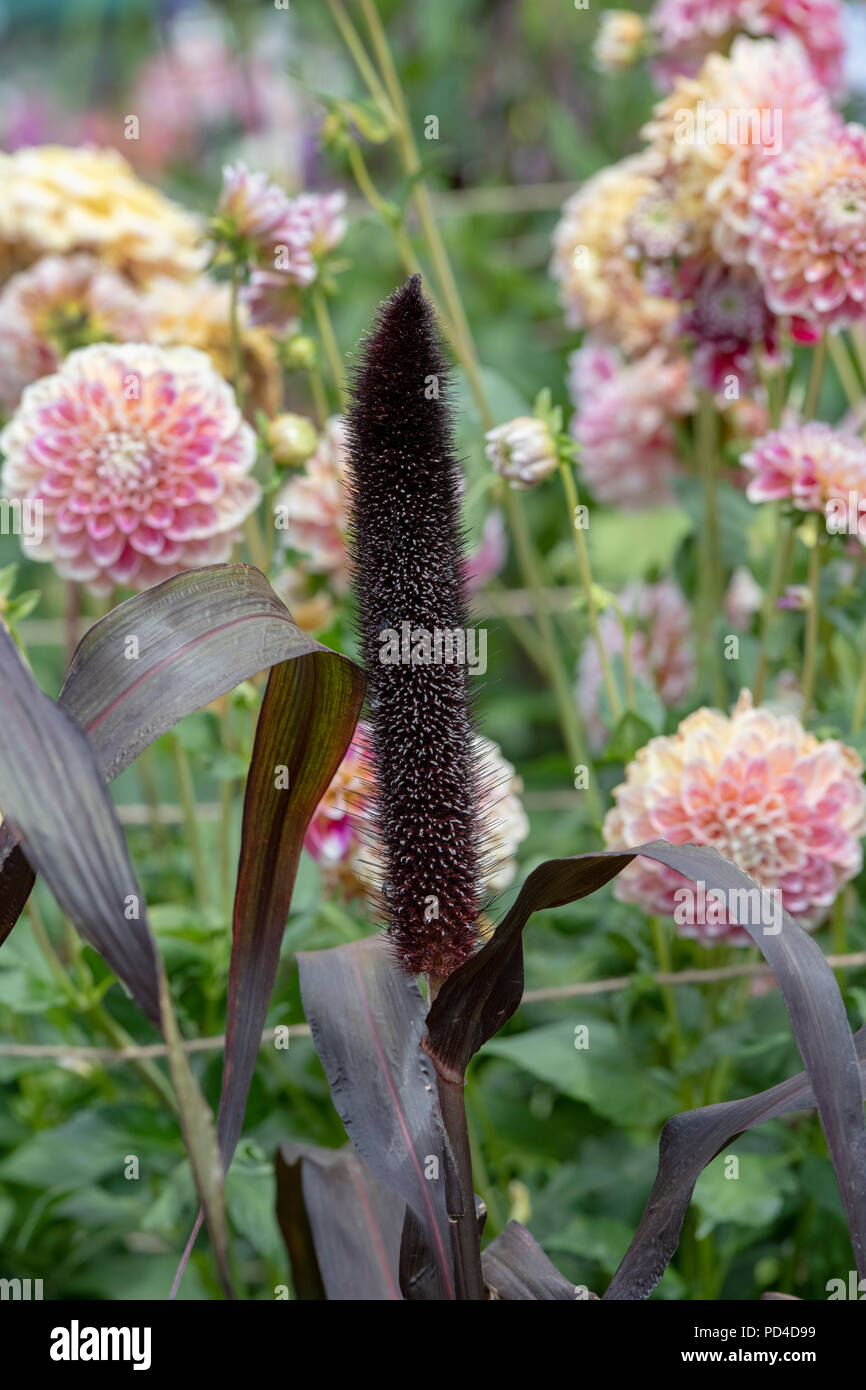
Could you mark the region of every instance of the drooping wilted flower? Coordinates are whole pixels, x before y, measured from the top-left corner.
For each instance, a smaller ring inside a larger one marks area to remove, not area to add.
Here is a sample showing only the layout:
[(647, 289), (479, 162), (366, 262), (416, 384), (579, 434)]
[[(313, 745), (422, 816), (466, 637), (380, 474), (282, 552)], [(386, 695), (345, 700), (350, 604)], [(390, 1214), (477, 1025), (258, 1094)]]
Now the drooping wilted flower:
[(823, 422), (809, 422), (787, 425), (766, 435), (741, 456), (741, 463), (752, 475), (746, 490), (750, 501), (789, 500), (798, 510), (820, 512), (841, 531), (857, 535), (866, 543), (866, 535), (860, 533), (860, 499), (866, 511), (866, 444), (856, 435), (843, 432)]
[(673, 499), (671, 482), (680, 470), (673, 421), (695, 407), (689, 380), (689, 364), (685, 357), (669, 359), (661, 348), (654, 349), (631, 363), (624, 363), (615, 350), (590, 341), (570, 357), (569, 389), (577, 409), (569, 428), (580, 446), (578, 465), (581, 477), (589, 485), (598, 501), (635, 509), (663, 504)]
[(558, 463), (556, 444), (546, 423), (537, 417), (526, 416), (515, 418), (488, 431), (485, 436), (487, 457), (491, 460), (495, 471), (507, 480), (513, 489), (528, 490), (546, 479), (556, 470)]
[[(613, 791), (616, 806), (606, 817), (603, 836), (609, 848), (621, 848), (661, 837), (674, 844), (693, 843), (710, 846), (751, 874), (765, 890), (779, 890), (783, 906), (807, 929), (814, 929), (825, 917), (842, 886), (858, 873), (862, 865), (862, 839), (866, 833), (866, 787), (862, 781), (863, 765), (855, 750), (835, 740), (819, 741), (794, 716), (754, 707), (750, 693), (744, 690), (730, 716), (703, 707), (683, 721), (675, 735), (653, 738), (626, 768), (626, 781)], [(721, 938), (743, 945), (750, 941), (733, 916), (723, 910), (704, 913), (696, 903), (677, 895), (687, 881), (667, 867), (639, 857), (619, 876), (614, 891), (622, 900), (639, 903), (649, 912), (674, 915), (682, 933), (710, 942)]]
[[(682, 592), (674, 580), (665, 579), (653, 584), (635, 583), (628, 586), (619, 598), (619, 611), (611, 604), (599, 616), (599, 628), (603, 648), (608, 656), (623, 655), (626, 647), (626, 633), (620, 612), (632, 628), (628, 636), (629, 656), (633, 673), (655, 689), (666, 706), (674, 706), (690, 692), (695, 680), (695, 655), (691, 632), (691, 611)], [(595, 639), (590, 636), (586, 641), (578, 663), (577, 698), (593, 751), (603, 748), (608, 732), (598, 710), (604, 681), (601, 660)]]
[(206, 356), (194, 349), (135, 345), (93, 345), (71, 353), (58, 372), (26, 387), (20, 406), (0, 436), (0, 446), (5, 456), (0, 483), (5, 496), (41, 504), (42, 535), (21, 537), (28, 557), (52, 562), (60, 575), (86, 584), (95, 593), (108, 593), (116, 583), (142, 590), (181, 570), (227, 560), (239, 526), (259, 502), (260, 489), (250, 474), (256, 452), (254, 431), (241, 418), (232, 390), (216, 373)]
[[(365, 347), (354, 381), (349, 423), (353, 552), (362, 649), (368, 674), (371, 763), (375, 785), (374, 816), (385, 869), (380, 888), (386, 926), (405, 970), (443, 978), (472, 954), (477, 939), (480, 889), (477, 779), (470, 713), (467, 663), (451, 659), (427, 660), (436, 632), (462, 633), (465, 651), (467, 622), (459, 508), (460, 476), (453, 445), (447, 396), (447, 368), (430, 308), (416, 274), (385, 303)], [(407, 659), (393, 659), (392, 636), (408, 631), (412, 647)]]
[(761, 282), (768, 303), (775, 313), (793, 315), (823, 326), (851, 324), (863, 318), (866, 301), (866, 128), (851, 123), (830, 137), (802, 141), (760, 170), (750, 204), (752, 220), (749, 258)]

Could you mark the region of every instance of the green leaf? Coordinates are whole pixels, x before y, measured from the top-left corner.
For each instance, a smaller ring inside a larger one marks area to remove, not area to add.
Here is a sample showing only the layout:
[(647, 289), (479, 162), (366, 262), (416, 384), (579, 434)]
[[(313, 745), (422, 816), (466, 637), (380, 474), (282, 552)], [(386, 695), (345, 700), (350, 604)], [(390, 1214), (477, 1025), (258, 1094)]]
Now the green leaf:
[[(672, 1079), (663, 1072), (640, 1065), (630, 1054), (615, 1026), (604, 1019), (592, 1019), (584, 1025), (566, 1021), (489, 1042), (484, 1052), (508, 1059), (571, 1098), (585, 1103), (596, 1113), (618, 1124), (647, 1125), (666, 1119), (677, 1106), (677, 1092)], [(584, 1026), (587, 1033), (576, 1036), (576, 1029)], [(575, 1046), (585, 1038), (586, 1046)]]

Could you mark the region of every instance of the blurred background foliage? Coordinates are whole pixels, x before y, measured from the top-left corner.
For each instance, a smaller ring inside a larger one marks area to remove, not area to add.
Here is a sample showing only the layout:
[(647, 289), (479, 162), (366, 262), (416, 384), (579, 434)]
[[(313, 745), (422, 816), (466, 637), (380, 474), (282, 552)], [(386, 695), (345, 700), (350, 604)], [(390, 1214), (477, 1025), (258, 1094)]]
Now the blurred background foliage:
[[(661, 1124), (678, 1109), (766, 1088), (800, 1068), (779, 994), (749, 991), (749, 981), (676, 989), (680, 1042), (651, 975), (658, 967), (646, 918), (604, 893), (544, 916), (527, 931), (527, 986), (532, 990), (629, 974), (629, 987), (587, 997), (530, 1003), (475, 1064), (467, 1091), (478, 1187), (489, 1207), (488, 1235), (514, 1216), (527, 1223), (564, 1273), (601, 1293), (627, 1246), (652, 1184)], [(323, 0), (293, 0), (286, 11), (260, 0), (201, 5), (120, 0), (6, 0), (0, 7), (0, 137), (6, 150), (30, 143), (115, 143), (143, 175), (192, 208), (212, 213), (223, 163), (240, 156), (295, 188), (347, 187), (352, 217), (332, 312), (342, 352), (351, 351), (377, 303), (402, 276), (392, 239), (359, 197), (339, 149), (323, 150), (319, 131), (335, 100), (365, 100)], [(641, 68), (610, 79), (595, 71), (590, 50), (603, 4), (577, 10), (569, 0), (383, 0), (381, 5), (445, 235), (500, 418), (523, 412), (545, 385), (566, 408), (565, 363), (578, 338), (565, 327), (547, 269), (551, 231), (565, 196), (586, 175), (632, 151), (654, 97)], [(46, 1298), (164, 1298), (195, 1213), (194, 1193), (177, 1125), (149, 1076), (131, 1064), (94, 1062), (75, 1049), (116, 1045), (110, 1021), (144, 1044), (155, 1040), (97, 956), (71, 935), (41, 884), (36, 915), (68, 969), (64, 985), (26, 915), (0, 951), (0, 1034), (5, 1043), (70, 1048), (59, 1060), (0, 1055), (0, 1276), (43, 1278)], [(822, 1298), (828, 1278), (845, 1277), (852, 1257), (831, 1168), (817, 1122), (799, 1115), (738, 1140), (739, 1181), (726, 1182), (720, 1157), (701, 1179), (679, 1253), (656, 1298), (753, 1298), (769, 1287)], [(150, 800), (179, 803), (171, 740), (113, 784), (187, 1038), (219, 1035), (224, 1021), (231, 889), (213, 809), (226, 779), (236, 786), (250, 749), (255, 712), (246, 689), (229, 704), (227, 748), (219, 711), (201, 711), (179, 728), (195, 777), (202, 854), (213, 871), (208, 902), (195, 899), (190, 842), (182, 824), (169, 820), (158, 837), (136, 812)], [(286, 1139), (338, 1145), (344, 1137), (309, 1037), (293, 1036), (288, 1051), (263, 1047), (248, 1107), (244, 1139), (228, 1180), (228, 1203), (245, 1297), (268, 1300), (289, 1275), (273, 1212), (272, 1151)], [(488, 673), (479, 700), (481, 723), (522, 775), (532, 830), (521, 851), (519, 880), (545, 857), (593, 848), (599, 840), (574, 797), (551, 694), (499, 624), (490, 621)], [(165, 135), (155, 149), (123, 139), (123, 118), (137, 112), (161, 57), (206, 50), (201, 35), (213, 35), (242, 62), (257, 54), (273, 73), (274, 105), (246, 130), (224, 110), (217, 83), (198, 128), (189, 129), (187, 91), (168, 84)], [(294, 952), (337, 944), (371, 930), (360, 906), (346, 908), (324, 898), (316, 865), (303, 857), (269, 1023), (302, 1023)], [(675, 563), (687, 577), (695, 559), (686, 508), (623, 528), (601, 516), (591, 543), (598, 582), (613, 583)], [(39, 604), (19, 625), (38, 679), (54, 695), (62, 680), (64, 587), (44, 566), (20, 564), (15, 591), (40, 590)], [(563, 583), (575, 579), (562, 499), (553, 485), (526, 502), (534, 536), (550, 573)], [(480, 430), (464, 387), (460, 439), (481, 516), (485, 504)], [(384, 196), (400, 204), (409, 193), (390, 145), (364, 145), (371, 175)], [(187, 1300), (219, 1296), (203, 1241), (181, 1287)], [(752, 959), (673, 940), (674, 968)], [(196, 1061), (210, 1103), (218, 1101), (222, 1054), (211, 1049)], [(858, 896), (848, 890), (848, 949), (866, 948), (866, 921)], [(581, 629), (568, 613), (557, 629), (572, 670)], [(351, 649), (350, 623), (343, 618), (322, 640)], [(866, 993), (850, 975), (851, 1019), (861, 1021)], [(599, 769), (605, 790), (622, 779), (621, 759)], [(575, 1028), (593, 1024), (592, 1053), (575, 1048)], [(15, 538), (1, 537), (0, 566), (19, 560)], [(287, 408), (311, 410), (302, 387), (288, 386)], [(733, 514), (726, 545), (751, 543)], [(439, 141), (421, 139), (426, 116), (439, 117)], [(123, 1176), (130, 1155), (139, 1158), (139, 1178)], [(513, 888), (490, 909), (498, 917)]]

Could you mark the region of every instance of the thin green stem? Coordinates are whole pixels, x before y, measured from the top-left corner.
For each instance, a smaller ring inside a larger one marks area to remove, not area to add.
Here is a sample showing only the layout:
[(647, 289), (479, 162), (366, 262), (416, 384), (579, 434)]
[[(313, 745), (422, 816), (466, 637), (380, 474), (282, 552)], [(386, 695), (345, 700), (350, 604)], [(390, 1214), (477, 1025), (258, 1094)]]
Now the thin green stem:
[[(660, 985), (669, 1026), (671, 1042), (670, 1049), (672, 1061), (677, 1069), (685, 1051), (685, 1043), (680, 1024), (674, 987), (668, 985)], [(667, 974), (672, 973), (672, 958), (665, 928), (658, 916), (652, 914), (650, 921), (653, 943), (660, 972)], [(684, 1105), (690, 1109), (695, 1104), (690, 1081), (686, 1079), (681, 1082), (681, 1092)]]
[(863, 399), (864, 392), (848, 352), (840, 334), (830, 334), (828, 342), (829, 353), (846, 397), (851, 407), (857, 407)]
[(783, 513), (781, 506), (776, 503), (776, 536), (770, 580), (765, 595), (762, 616), (760, 646), (753, 693), (755, 704), (760, 704), (763, 698), (769, 662), (769, 632), (776, 613), (776, 606), (786, 580), (793, 550), (793, 530), (789, 520)]
[(209, 899), (209, 881), (202, 848), (196, 809), (194, 783), (188, 756), (176, 734), (172, 739), (173, 753), (181, 805), (183, 812), (187, 840), (192, 861), (196, 895), (199, 911), (205, 912)]
[(808, 719), (813, 700), (816, 672), (817, 642), (819, 615), (819, 596), (820, 574), (822, 553), (819, 541), (816, 535), (810, 552), (808, 581), (809, 591), (809, 605), (807, 611), (802, 679), (803, 711), (804, 720)]
[(703, 390), (699, 396), (697, 423), (697, 459), (704, 492), (704, 517), (706, 534), (703, 545), (699, 546), (701, 585), (700, 613), (703, 651), (708, 669), (707, 674), (716, 702), (723, 707), (726, 701), (726, 690), (721, 663), (721, 654), (714, 638), (715, 615), (720, 611), (722, 598), (721, 589), (722, 585), (717, 473), (716, 411), (712, 393)]
[(322, 429), (326, 426), (330, 412), (327, 396), (320, 372), (316, 367), (309, 370), (310, 387), (319, 424)]
[(851, 731), (854, 735), (860, 731), (866, 714), (866, 651), (861, 656), (861, 666), (851, 723)]
[(345, 408), (348, 400), (345, 369), (339, 350), (325, 297), (319, 285), (315, 285), (312, 291), (312, 301), (318, 329), (332, 375), (340, 397), (341, 408)]
[(349, 16), (341, 0), (327, 0), (333, 19), (371, 94), (387, 123), (393, 130), (396, 122), (389, 98), (363, 43)]
[(809, 419), (814, 418), (819, 401), (828, 352), (828, 334), (826, 329), (821, 338), (814, 348), (813, 353), (811, 373), (803, 407), (804, 418)]
[(599, 621), (585, 531), (578, 523), (579, 500), (571, 466), (562, 460), (559, 469), (566, 497), (570, 527), (574, 540), (580, 577), (585, 599), (590, 630), (599, 654), (604, 682), (613, 717), (617, 723), (621, 719), (623, 712), (622, 702), (608, 654), (604, 646)]

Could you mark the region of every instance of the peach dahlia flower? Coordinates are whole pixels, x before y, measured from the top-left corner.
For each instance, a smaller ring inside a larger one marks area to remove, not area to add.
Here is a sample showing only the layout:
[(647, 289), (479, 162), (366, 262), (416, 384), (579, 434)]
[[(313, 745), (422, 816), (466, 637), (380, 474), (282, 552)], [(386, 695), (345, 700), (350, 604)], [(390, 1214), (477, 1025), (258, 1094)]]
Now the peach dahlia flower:
[(95, 593), (108, 593), (116, 583), (141, 590), (184, 569), (227, 560), (239, 526), (259, 502), (260, 489), (250, 474), (256, 455), (255, 431), (242, 420), (231, 388), (218, 376), (205, 354), (191, 348), (98, 344), (72, 352), (58, 372), (27, 386), (18, 409), (0, 436), (4, 457), (0, 486), (4, 497), (41, 503), (43, 524), (40, 538), (21, 538), (29, 557), (52, 562), (60, 576), (85, 583)]
[[(797, 717), (754, 706), (750, 692), (743, 691), (730, 716), (704, 707), (683, 720), (675, 735), (653, 738), (626, 768), (626, 781), (614, 790), (615, 806), (605, 819), (604, 836), (608, 848), (621, 848), (661, 837), (674, 844), (710, 845), (754, 877), (763, 889), (779, 891), (784, 907), (808, 930), (822, 922), (841, 888), (859, 872), (862, 865), (862, 839), (866, 832), (866, 790), (861, 759), (853, 749), (836, 740), (822, 741), (804, 730)], [(654, 914), (674, 914), (685, 879), (667, 867), (638, 857), (618, 878), (614, 891), (621, 900), (638, 903)], [(720, 938), (747, 945), (749, 938), (735, 922), (712, 923), (695, 914), (680, 931), (708, 942)]]

